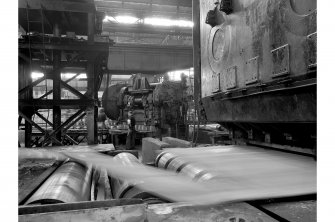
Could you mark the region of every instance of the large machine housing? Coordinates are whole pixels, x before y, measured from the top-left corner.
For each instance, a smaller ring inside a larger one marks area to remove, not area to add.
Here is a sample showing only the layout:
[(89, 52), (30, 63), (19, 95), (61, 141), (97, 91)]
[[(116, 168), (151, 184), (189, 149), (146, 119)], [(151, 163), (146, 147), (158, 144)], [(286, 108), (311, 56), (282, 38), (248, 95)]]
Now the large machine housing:
[(214, 1), (200, 0), (201, 61), (201, 96), (204, 109), (208, 120), (221, 123), (230, 129), (232, 138), (262, 145), (280, 146), (287, 145), (315, 150), (316, 138), (316, 27), (316, 0), (301, 1), (295, 0), (228, 0)]

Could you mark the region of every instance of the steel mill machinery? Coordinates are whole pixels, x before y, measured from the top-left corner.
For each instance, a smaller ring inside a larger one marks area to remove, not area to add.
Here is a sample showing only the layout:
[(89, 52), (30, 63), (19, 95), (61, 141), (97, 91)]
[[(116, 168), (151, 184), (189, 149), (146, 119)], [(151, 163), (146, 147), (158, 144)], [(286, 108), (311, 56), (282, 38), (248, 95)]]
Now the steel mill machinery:
[(317, 64), (316, 55), (316, 0), (210, 0), (200, 0), (200, 38), (198, 43), (200, 50), (197, 55), (201, 56), (201, 67), (194, 67), (200, 72), (195, 72), (195, 90), (201, 83), (201, 92), (197, 92), (200, 96), (208, 121), (217, 122), (223, 125), (230, 130), (230, 138), (236, 142), (245, 143), (314, 154), (316, 149), (316, 71)]
[[(78, 152), (62, 151), (64, 156), (29, 150), (29, 155), (40, 158), (55, 158), (63, 161), (50, 168), (48, 175), (44, 177), (26, 198), (21, 200), (19, 208), (19, 221), (26, 221), (147, 221), (220, 221), (229, 222), (316, 221), (316, 74), (317, 70), (316, 53), (316, 0), (194, 0), (193, 4), (194, 82), (195, 104), (199, 113), (205, 113), (208, 122), (216, 122), (228, 128), (231, 145), (223, 146), (179, 148), (175, 145), (165, 144), (157, 138), (151, 143), (160, 148), (152, 149), (156, 155), (154, 167), (141, 164), (136, 152), (130, 151), (125, 152), (103, 151), (104, 156), (87, 150)], [(131, 110), (139, 126), (154, 126), (164, 134), (179, 137), (178, 125), (183, 124), (184, 112), (183, 82), (164, 81), (159, 84), (152, 84), (138, 74), (132, 78), (129, 83), (112, 85), (104, 92), (102, 104), (107, 117), (121, 122), (128, 118), (127, 113)], [(100, 190), (104, 190), (105, 197), (101, 198)], [(46, 190), (59, 186), (50, 193)], [(70, 199), (71, 195), (79, 197)], [(68, 187), (79, 187), (74, 190)]]
[(147, 79), (139, 74), (131, 76), (127, 83), (119, 83), (108, 87), (104, 92), (102, 99), (102, 105), (107, 116), (108, 117), (113, 120), (118, 120), (119, 125), (127, 121), (129, 111), (131, 111), (136, 121), (136, 131), (150, 131), (155, 132), (155, 136), (168, 135), (176, 137), (185, 138), (186, 133), (187, 95), (186, 79), (184, 78), (180, 81), (170, 81), (166, 80), (161, 83), (149, 83)]

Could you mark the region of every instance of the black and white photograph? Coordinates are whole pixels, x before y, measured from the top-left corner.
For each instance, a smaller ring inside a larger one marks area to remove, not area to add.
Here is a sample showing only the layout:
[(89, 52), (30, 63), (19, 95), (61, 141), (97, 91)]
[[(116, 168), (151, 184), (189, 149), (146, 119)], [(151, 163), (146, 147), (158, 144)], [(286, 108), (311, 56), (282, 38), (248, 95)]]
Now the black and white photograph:
[[(334, 48), (333, 3), (322, 2), (322, 10), (317, 14), (321, 1), (313, 0), (16, 0), (3, 2), (1, 41), (2, 82), (1, 135), (3, 139), (1, 168), (4, 214), (1, 221), (37, 222), (158, 222), (162, 221), (181, 222), (303, 222), (332, 221), (332, 204), (334, 197), (333, 175), (335, 150), (332, 139), (334, 130)], [(317, 78), (318, 63), (321, 73)]]

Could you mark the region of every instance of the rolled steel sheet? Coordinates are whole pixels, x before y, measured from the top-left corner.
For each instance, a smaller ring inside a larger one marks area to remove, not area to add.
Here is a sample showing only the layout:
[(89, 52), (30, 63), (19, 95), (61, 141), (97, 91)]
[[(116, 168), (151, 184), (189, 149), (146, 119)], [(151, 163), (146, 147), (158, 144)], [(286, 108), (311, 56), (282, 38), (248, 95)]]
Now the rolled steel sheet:
[[(122, 198), (127, 191), (132, 188), (135, 184), (133, 183), (129, 183), (128, 181), (122, 180), (116, 178), (112, 178), (112, 189), (113, 197), (117, 199)], [(129, 153), (123, 152), (125, 153), (121, 153), (115, 156), (114, 159), (124, 165), (132, 166), (140, 163), (138, 159), (133, 155)]]
[[(131, 183), (125, 180), (121, 180), (113, 177), (112, 182), (112, 188), (113, 196), (118, 199), (123, 198), (139, 198), (143, 199), (148, 198), (153, 196), (141, 190), (134, 186), (138, 183), (136, 182), (131, 182)], [(133, 166), (139, 164), (140, 164), (140, 162), (133, 154), (124, 152), (119, 154), (114, 157), (114, 159), (124, 165)]]
[[(114, 198), (119, 199), (124, 198), (128, 199), (137, 198), (141, 199), (145, 202), (149, 204), (156, 203), (164, 203), (164, 201), (156, 197), (151, 194), (144, 191), (136, 187), (136, 183), (137, 184), (142, 182), (128, 182), (128, 181), (115, 178), (112, 178), (112, 190)], [(130, 166), (134, 165), (141, 164), (140, 162), (133, 154), (124, 152), (119, 154), (114, 157), (114, 160), (118, 160), (121, 164)]]
[(92, 166), (87, 167), (75, 162), (70, 161), (65, 163), (56, 170), (42, 185), (32, 196), (27, 202), (26, 204), (41, 204), (64, 203), (68, 203), (84, 201), (90, 201), (90, 192), (92, 172)]

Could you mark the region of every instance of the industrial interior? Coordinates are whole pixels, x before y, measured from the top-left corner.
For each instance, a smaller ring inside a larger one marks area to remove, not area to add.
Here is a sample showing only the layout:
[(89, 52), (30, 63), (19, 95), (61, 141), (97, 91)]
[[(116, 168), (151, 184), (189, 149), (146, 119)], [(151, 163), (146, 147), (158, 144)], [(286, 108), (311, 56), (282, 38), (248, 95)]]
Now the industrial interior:
[(284, 221), (303, 222), (316, 221), (316, 169), (317, 151), (316, 122), (317, 23), (316, 0), (19, 0), (18, 59), (18, 150), (19, 158), (18, 209), (19, 221), (123, 221), (127, 222), (186, 221), (263, 222)]

